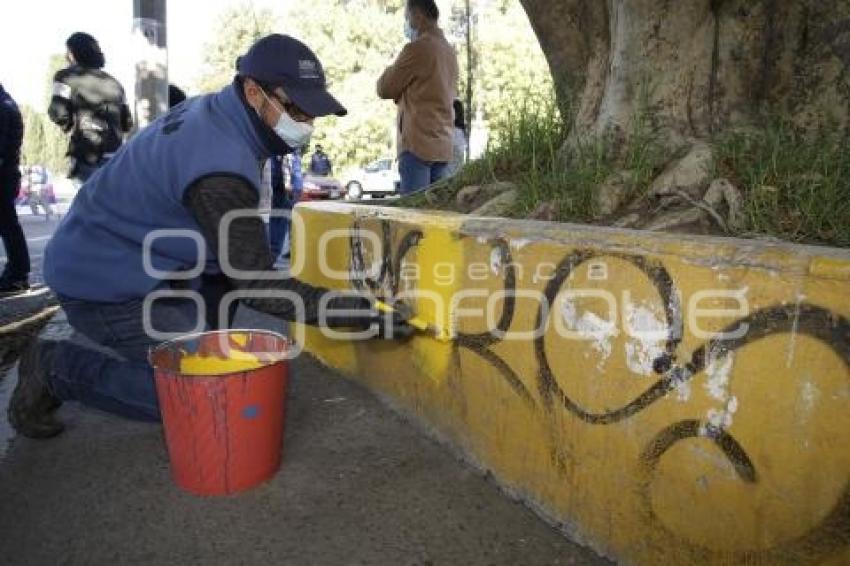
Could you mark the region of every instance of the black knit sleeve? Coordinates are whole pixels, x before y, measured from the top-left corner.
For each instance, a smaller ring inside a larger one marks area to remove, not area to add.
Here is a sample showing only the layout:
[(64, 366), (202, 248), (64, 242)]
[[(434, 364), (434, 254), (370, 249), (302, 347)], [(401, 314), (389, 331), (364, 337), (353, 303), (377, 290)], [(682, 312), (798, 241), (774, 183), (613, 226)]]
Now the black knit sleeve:
[[(264, 224), (258, 212), (259, 197), (258, 192), (250, 182), (239, 176), (222, 174), (203, 177), (195, 182), (185, 191), (184, 204), (192, 213), (201, 230), (203, 236), (216, 257), (221, 257), (219, 246), (219, 229), (226, 214), (235, 210), (250, 210), (251, 214), (234, 219), (229, 227), (227, 242), (228, 259), (233, 268), (243, 271), (272, 271), (273, 262)], [(230, 278), (236, 289), (247, 291), (290, 291), (300, 296), (304, 306), (304, 319), (298, 321), (313, 325), (318, 322), (318, 309), (321, 298), (329, 290), (299, 281), (293, 278), (274, 280)], [(350, 317), (335, 317), (327, 322), (333, 326), (358, 326), (368, 317), (371, 306), (370, 301), (364, 297), (336, 297), (330, 301), (330, 308), (362, 311), (362, 315)], [(249, 307), (292, 321), (300, 317), (294, 304), (289, 299), (268, 297), (241, 299)]]

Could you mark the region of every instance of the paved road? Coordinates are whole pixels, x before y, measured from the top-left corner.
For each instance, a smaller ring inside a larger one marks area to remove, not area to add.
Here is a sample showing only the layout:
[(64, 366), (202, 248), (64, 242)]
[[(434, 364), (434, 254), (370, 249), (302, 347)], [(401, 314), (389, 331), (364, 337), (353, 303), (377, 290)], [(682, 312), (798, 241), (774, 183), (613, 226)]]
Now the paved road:
[[(304, 356), (292, 363), (292, 379), (287, 408), (284, 460), (281, 470), (270, 482), (243, 494), (222, 498), (198, 498), (182, 492), (170, 481), (167, 456), (160, 426), (136, 423), (67, 403), (58, 412), (68, 428), (62, 436), (44, 442), (13, 437), (0, 455), (0, 555), (4, 564), (163, 564), (424, 565), (428, 564), (489, 565), (607, 564), (591, 552), (572, 543), (517, 502), (503, 495), (487, 477), (481, 476), (379, 402), (370, 392)], [(14, 370), (0, 382), (0, 388), (10, 389), (16, 378)], [(5, 407), (0, 394), (0, 409), (5, 416)]]

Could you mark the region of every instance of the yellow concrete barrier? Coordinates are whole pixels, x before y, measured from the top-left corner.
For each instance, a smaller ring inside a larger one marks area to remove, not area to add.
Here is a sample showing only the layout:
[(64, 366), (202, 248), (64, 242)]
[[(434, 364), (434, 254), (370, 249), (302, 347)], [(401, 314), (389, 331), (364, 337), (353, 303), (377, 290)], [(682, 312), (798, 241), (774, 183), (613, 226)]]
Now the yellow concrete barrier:
[(850, 557), (850, 252), (835, 249), (492, 219), (340, 204), (318, 204), (296, 207), (295, 273), (304, 280), (334, 288), (367, 290), (382, 298), (402, 298), (451, 340), (422, 335), (405, 342), (332, 340), (314, 327), (306, 330), (306, 347), (321, 359), (375, 389), (432, 427), (573, 537), (619, 561), (639, 564), (848, 563)]

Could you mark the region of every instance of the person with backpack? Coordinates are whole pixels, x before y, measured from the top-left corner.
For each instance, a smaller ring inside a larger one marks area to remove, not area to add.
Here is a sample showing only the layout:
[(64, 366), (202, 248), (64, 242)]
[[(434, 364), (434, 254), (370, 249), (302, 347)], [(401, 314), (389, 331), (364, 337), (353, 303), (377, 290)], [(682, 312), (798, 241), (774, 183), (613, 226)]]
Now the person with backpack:
[(132, 121), (122, 85), (102, 69), (105, 63), (105, 58), (96, 39), (85, 32), (75, 32), (66, 41), (68, 66), (54, 74), (52, 96), (48, 111), (49, 118), (70, 136), (67, 154), (71, 159), (70, 177), (80, 184), (85, 181), (116, 152), (123, 142), (123, 135), (131, 130)]

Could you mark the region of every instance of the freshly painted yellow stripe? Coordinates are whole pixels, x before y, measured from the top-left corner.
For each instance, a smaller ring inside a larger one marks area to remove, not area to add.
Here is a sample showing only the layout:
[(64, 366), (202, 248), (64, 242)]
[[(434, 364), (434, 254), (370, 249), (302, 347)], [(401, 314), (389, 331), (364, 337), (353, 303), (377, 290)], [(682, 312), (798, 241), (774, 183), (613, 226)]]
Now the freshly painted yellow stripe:
[[(299, 205), (295, 212), (307, 229), (295, 237), (304, 259), (299, 278), (341, 290), (364, 284), (351, 267), (366, 263), (408, 273), (408, 279), (377, 269), (365, 285), (381, 299), (395, 299), (414, 289), (421, 293), (412, 303), (418, 316), (446, 340), (422, 332), (409, 341), (350, 341), (327, 338), (316, 328), (305, 329), (307, 350), (389, 398), (490, 470), (498, 481), (591, 547), (626, 564), (840, 564), (850, 562), (850, 380), (850, 251), (543, 223), (478, 219), (452, 215), (334, 204)], [(352, 230), (361, 235), (319, 244), (328, 229)], [(358, 243), (368, 231), (388, 249), (364, 251)], [(323, 261), (348, 276), (332, 278), (320, 266)], [(505, 300), (505, 291), (516, 291), (515, 300)]]

